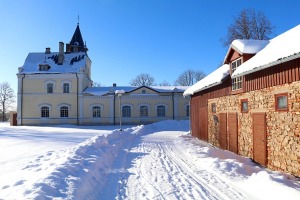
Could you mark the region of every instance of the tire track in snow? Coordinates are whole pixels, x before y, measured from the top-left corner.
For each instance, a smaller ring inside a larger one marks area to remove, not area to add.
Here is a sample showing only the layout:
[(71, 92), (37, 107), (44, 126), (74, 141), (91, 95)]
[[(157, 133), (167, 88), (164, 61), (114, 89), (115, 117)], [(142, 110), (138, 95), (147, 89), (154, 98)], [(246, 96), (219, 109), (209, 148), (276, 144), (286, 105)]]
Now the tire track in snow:
[(169, 156), (164, 147), (166, 144), (162, 145), (161, 143), (153, 142), (142, 142), (137, 149), (138, 152), (148, 152), (149, 154), (138, 160), (139, 165), (134, 173), (139, 175), (133, 180), (133, 184), (129, 182), (129, 187), (127, 190), (127, 195), (128, 199), (143, 199), (141, 198), (150, 199), (221, 199), (215, 195), (213, 191), (208, 191), (203, 184), (199, 184), (199, 182), (191, 180), (192, 178), (181, 169), (180, 165), (176, 164), (171, 156)]
[[(164, 138), (159, 139), (158, 135), (167, 133), (156, 133), (154, 138), (152, 134), (142, 137), (143, 138), (137, 146), (130, 151), (142, 153), (144, 155), (134, 160), (134, 167), (128, 169), (132, 175), (127, 180), (123, 182), (124, 192), (121, 199), (151, 199), (155, 200), (160, 199), (250, 199), (250, 196), (245, 195), (236, 188), (228, 181), (223, 180), (222, 178), (211, 172), (209, 172), (199, 166), (195, 167), (192, 162), (185, 157), (186, 155), (183, 151), (176, 147), (177, 144), (174, 143), (174, 137)], [(172, 132), (167, 134), (173, 134)]]
[(163, 146), (161, 147), (166, 151), (166, 155), (170, 156), (172, 161), (174, 165), (177, 165), (179, 170), (181, 170), (191, 180), (198, 184), (205, 186), (204, 188), (210, 193), (208, 194), (215, 193), (216, 195), (216, 199), (229, 199), (227, 200), (236, 199), (252, 199), (252, 197), (245, 195), (241, 192), (239, 188), (234, 187), (230, 181), (226, 181), (219, 176), (213, 173), (201, 168), (199, 165), (197, 170), (196, 167), (184, 157), (181, 155), (185, 155), (175, 146), (174, 141)]
[[(125, 189), (127, 190), (123, 196), (126, 200), (125, 196), (128, 199), (165, 199), (159, 188), (152, 182), (154, 182), (158, 181), (156, 177), (154, 181), (152, 179), (155, 174), (152, 173), (152, 168), (156, 168), (157, 167), (152, 164), (158, 163), (156, 161), (152, 162), (148, 162), (150, 161), (148, 160), (153, 158), (148, 156), (150, 155), (146, 155), (136, 160), (136, 163), (133, 171), (130, 172), (133, 173), (137, 175), (136, 178), (131, 181), (129, 179), (129, 188)], [(141, 143), (138, 147), (134, 149), (134, 152), (140, 152), (145, 153), (147, 154), (151, 152), (153, 153), (153, 148), (148, 145), (145, 143)], [(148, 172), (151, 175), (149, 176)]]

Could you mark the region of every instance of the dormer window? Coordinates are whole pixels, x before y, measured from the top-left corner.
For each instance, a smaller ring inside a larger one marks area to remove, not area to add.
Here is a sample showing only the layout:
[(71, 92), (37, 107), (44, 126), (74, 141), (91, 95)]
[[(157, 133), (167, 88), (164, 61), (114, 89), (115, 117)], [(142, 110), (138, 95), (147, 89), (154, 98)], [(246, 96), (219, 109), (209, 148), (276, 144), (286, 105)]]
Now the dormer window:
[(241, 64), (241, 59), (238, 59), (234, 61), (231, 63), (231, 73), (233, 73)]
[(40, 64), (39, 67), (39, 71), (48, 71), (50, 68), (51, 67), (47, 64)]
[[(238, 77), (233, 79), (232, 80), (232, 91), (233, 91), (237, 90), (242, 89), (242, 77)], [(242, 61), (242, 59), (238, 59), (234, 61), (231, 64), (231, 74), (241, 65)]]

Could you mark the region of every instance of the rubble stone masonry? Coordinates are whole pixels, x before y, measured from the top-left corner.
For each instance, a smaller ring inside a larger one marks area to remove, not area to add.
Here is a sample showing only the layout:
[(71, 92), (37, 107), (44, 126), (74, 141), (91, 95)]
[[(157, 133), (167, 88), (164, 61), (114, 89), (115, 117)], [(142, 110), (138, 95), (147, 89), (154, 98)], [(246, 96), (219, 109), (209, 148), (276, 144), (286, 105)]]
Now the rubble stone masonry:
[[(220, 137), (220, 130), (219, 113), (231, 113), (233, 112), (238, 114), (238, 153), (243, 156), (253, 158), (253, 149), (252, 116), (254, 112), (266, 113), (267, 153), (267, 167), (273, 170), (275, 170), (287, 172), (300, 177), (300, 82), (294, 82), (292, 83), (254, 91), (212, 99), (208, 100), (208, 141), (215, 146), (220, 147), (219, 139)], [(275, 106), (275, 95), (286, 93), (288, 94), (288, 111), (276, 111)], [(248, 99), (248, 112), (241, 112), (241, 99)], [(211, 104), (216, 104), (216, 112), (212, 113)]]

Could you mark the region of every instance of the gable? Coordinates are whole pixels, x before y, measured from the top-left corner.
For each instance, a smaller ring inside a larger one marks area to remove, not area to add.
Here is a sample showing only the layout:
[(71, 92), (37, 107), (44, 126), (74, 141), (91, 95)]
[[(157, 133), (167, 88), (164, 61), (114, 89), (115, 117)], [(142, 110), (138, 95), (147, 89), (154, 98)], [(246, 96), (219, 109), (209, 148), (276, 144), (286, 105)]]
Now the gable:
[(134, 94), (137, 95), (137, 94), (141, 95), (158, 94), (158, 92), (152, 89), (145, 86), (144, 86), (137, 88), (138, 89), (132, 91), (131, 93), (130, 91), (130, 94)]
[[(227, 64), (236, 59), (242, 56), (247, 55), (254, 55), (260, 51), (268, 45), (270, 41), (266, 40), (257, 40), (247, 39), (249, 40), (243, 39), (235, 39), (231, 44), (228, 50), (224, 60), (224, 64)], [(243, 61), (245, 62), (244, 58)]]
[(232, 48), (231, 48), (229, 53), (225, 59), (225, 64), (229, 64), (230, 63), (234, 60), (238, 59), (239, 58), (243, 56), (238, 52)]

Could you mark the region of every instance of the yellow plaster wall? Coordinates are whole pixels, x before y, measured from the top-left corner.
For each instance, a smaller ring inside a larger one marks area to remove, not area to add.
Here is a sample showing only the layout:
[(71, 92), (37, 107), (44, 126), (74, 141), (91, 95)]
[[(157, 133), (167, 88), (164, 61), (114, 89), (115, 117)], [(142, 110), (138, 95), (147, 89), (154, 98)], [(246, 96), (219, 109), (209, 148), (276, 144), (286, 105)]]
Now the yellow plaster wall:
[(75, 78), (30, 78), (25, 77), (23, 81), (23, 89), (24, 93), (31, 94), (36, 93), (34, 94), (41, 93), (47, 93), (47, 82), (53, 82), (54, 84), (53, 93), (63, 93), (63, 83), (65, 82), (69, 82), (70, 84), (70, 93), (76, 93), (77, 91), (77, 79)]

